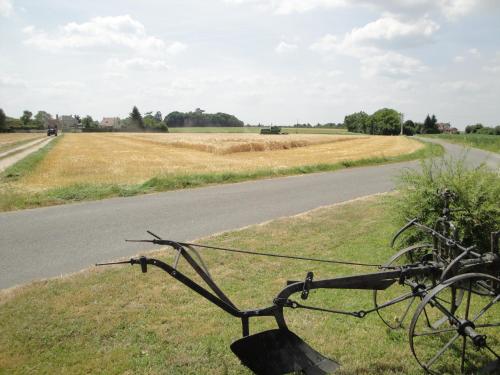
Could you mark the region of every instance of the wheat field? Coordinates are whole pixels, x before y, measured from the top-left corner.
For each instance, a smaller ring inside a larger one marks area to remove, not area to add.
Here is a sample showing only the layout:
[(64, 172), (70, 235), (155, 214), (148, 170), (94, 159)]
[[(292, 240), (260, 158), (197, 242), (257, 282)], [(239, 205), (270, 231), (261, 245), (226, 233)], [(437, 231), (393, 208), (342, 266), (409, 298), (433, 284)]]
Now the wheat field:
[(90, 134), (66, 134), (44, 159), (30, 174), (15, 183), (36, 190), (82, 183), (115, 183), (126, 184), (143, 182), (156, 175), (222, 172), (235, 172), (285, 168), (323, 163), (335, 163), (346, 160), (354, 160), (382, 156), (388, 157), (413, 152), (423, 147), (419, 142), (403, 137), (295, 134), (286, 135), (232, 134), (116, 134), (88, 133)]

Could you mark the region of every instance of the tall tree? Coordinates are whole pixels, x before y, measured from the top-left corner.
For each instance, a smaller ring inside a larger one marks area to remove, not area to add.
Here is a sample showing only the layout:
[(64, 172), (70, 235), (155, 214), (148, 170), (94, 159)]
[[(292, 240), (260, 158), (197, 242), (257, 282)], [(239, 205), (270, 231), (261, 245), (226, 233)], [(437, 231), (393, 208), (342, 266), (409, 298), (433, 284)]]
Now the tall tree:
[(40, 110), (40, 111), (36, 112), (38, 113), (34, 116), (34, 120), (37, 126), (41, 128), (47, 128), (49, 121), (52, 117), (50, 114), (45, 111)]
[(0, 131), (5, 130), (6, 128), (6, 116), (3, 110), (3, 109), (0, 108)]
[(32, 116), (32, 112), (26, 110), (22, 112), (24, 113), (23, 114), (20, 118), (21, 121), (24, 126), (28, 126), (31, 121)]
[(349, 132), (366, 133), (370, 133), (369, 124), (370, 117), (366, 112), (361, 111), (361, 112), (354, 113), (350, 115), (345, 116), (344, 121), (345, 126)]
[(90, 115), (88, 115), (82, 119), (81, 122), (84, 128), (88, 129), (93, 128), (97, 128), (97, 124), (96, 123)]
[(144, 128), (144, 124), (142, 115), (141, 114), (136, 106), (134, 106), (130, 115), (131, 122), (136, 126), (141, 127), (139, 128)]
[(425, 119), (424, 122), (422, 129), (422, 134), (435, 134), (439, 133), (439, 131), (437, 127), (437, 120), (434, 114), (433, 113), (432, 117), (428, 114)]
[(387, 108), (383, 108), (375, 112), (370, 118), (371, 128), (373, 129), (370, 134), (387, 135), (396, 135), (400, 134), (401, 127), (400, 120), (400, 114), (396, 110)]

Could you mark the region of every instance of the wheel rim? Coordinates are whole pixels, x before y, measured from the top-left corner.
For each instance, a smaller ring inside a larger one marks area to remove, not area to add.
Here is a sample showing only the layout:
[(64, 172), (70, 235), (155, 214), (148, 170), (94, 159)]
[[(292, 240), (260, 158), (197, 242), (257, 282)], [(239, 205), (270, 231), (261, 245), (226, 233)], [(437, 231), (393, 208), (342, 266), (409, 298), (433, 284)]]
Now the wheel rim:
[[(500, 280), (490, 275), (480, 274), (466, 274), (451, 278), (433, 289), (422, 301), (417, 308), (410, 325), (409, 332), (410, 348), (417, 361), (430, 374), (449, 373), (474, 373), (488, 365), (495, 367), (496, 374), (500, 370), (498, 362), (500, 350), (500, 299), (499, 291)], [(482, 294), (476, 293), (477, 287), (481, 285)]]

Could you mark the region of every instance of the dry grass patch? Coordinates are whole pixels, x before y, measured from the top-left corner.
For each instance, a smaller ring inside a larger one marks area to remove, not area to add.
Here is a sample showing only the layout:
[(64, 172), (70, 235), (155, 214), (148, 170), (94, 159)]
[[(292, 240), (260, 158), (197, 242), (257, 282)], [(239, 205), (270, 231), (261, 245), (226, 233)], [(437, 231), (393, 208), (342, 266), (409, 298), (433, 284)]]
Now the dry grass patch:
[(356, 136), (346, 137), (341, 135), (335, 136), (312, 134), (267, 135), (253, 134), (208, 134), (193, 133), (189, 134), (133, 134), (134, 139), (142, 139), (146, 141), (184, 148), (224, 155), (242, 152), (271, 151), (285, 150), (302, 147), (323, 144), (327, 144), (345, 141), (351, 141), (361, 136)]
[[(254, 134), (106, 134), (67, 134), (29, 175), (16, 182), (17, 186), (40, 190), (80, 183), (115, 184), (141, 183), (157, 175), (173, 175), (199, 173), (234, 172), (250, 172), (265, 169), (271, 170), (321, 164), (332, 164), (348, 160), (350, 161), (378, 157), (387, 157), (414, 152), (423, 147), (421, 143), (404, 137), (387, 137), (311, 135), (262, 136)], [(248, 147), (253, 151), (243, 151)]]

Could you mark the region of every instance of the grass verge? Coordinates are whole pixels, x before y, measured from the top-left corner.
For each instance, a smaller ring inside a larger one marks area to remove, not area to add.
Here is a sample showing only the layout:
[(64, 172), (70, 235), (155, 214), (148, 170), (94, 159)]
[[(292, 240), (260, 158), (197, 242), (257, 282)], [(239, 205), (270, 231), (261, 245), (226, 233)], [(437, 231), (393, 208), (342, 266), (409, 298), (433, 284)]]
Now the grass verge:
[[(352, 161), (347, 160), (339, 163), (329, 164), (320, 164), (278, 169), (264, 169), (248, 172), (234, 172), (183, 174), (177, 174), (156, 176), (141, 184), (131, 185), (107, 184), (78, 184), (36, 192), (27, 192), (13, 189), (5, 191), (0, 195), (0, 211), (6, 211), (38, 207), (90, 200), (97, 200), (106, 198), (131, 196), (139, 194), (158, 192), (204, 186), (214, 184), (233, 183), (251, 180), (320, 172), (325, 172), (348, 168), (406, 161), (442, 155), (444, 151), (441, 145), (426, 143), (424, 147), (413, 153), (389, 157), (380, 157), (363, 159)], [(24, 173), (28, 173), (36, 164), (50, 149), (45, 148), (26, 159), (5, 171), (3, 181), (18, 178)], [(53, 147), (53, 142), (47, 147)]]
[[(228, 345), (240, 336), (240, 322), (207, 302), (153, 266), (145, 276), (138, 267), (115, 266), (107, 268), (91, 269), (68, 277), (38, 282), (0, 294), (0, 373), (19, 374), (31, 373), (70, 374), (104, 373), (112, 374), (250, 374), (231, 353)], [(387, 205), (390, 196), (368, 198), (312, 211), (301, 215), (218, 235), (202, 240), (207, 244), (252, 249), (273, 253), (382, 263), (394, 253), (387, 245), (396, 228)], [(290, 308), (286, 316), (290, 328), (321, 353), (342, 363), (341, 374), (423, 374), (410, 352), (406, 331), (389, 331), (374, 312), (363, 319)], [(274, 297), (284, 286), (287, 280), (302, 280), (307, 272), (313, 270), (316, 279), (371, 272), (371, 268), (280, 260), (205, 251), (203, 255), (214, 278), (237, 306), (243, 309), (270, 306)], [(358, 290), (312, 291), (306, 304), (353, 311), (372, 308), (372, 292)], [(252, 333), (276, 327), (274, 320), (267, 318), (253, 318), (250, 327)], [(173, 261), (174, 255), (171, 250), (159, 250), (153, 256), (168, 262)], [(180, 269), (184, 273), (188, 268), (181, 262)]]
[(477, 148), (491, 152), (500, 153), (500, 136), (496, 135), (476, 134), (440, 134), (436, 135), (424, 135), (427, 137), (446, 140), (450, 142), (467, 146)]

